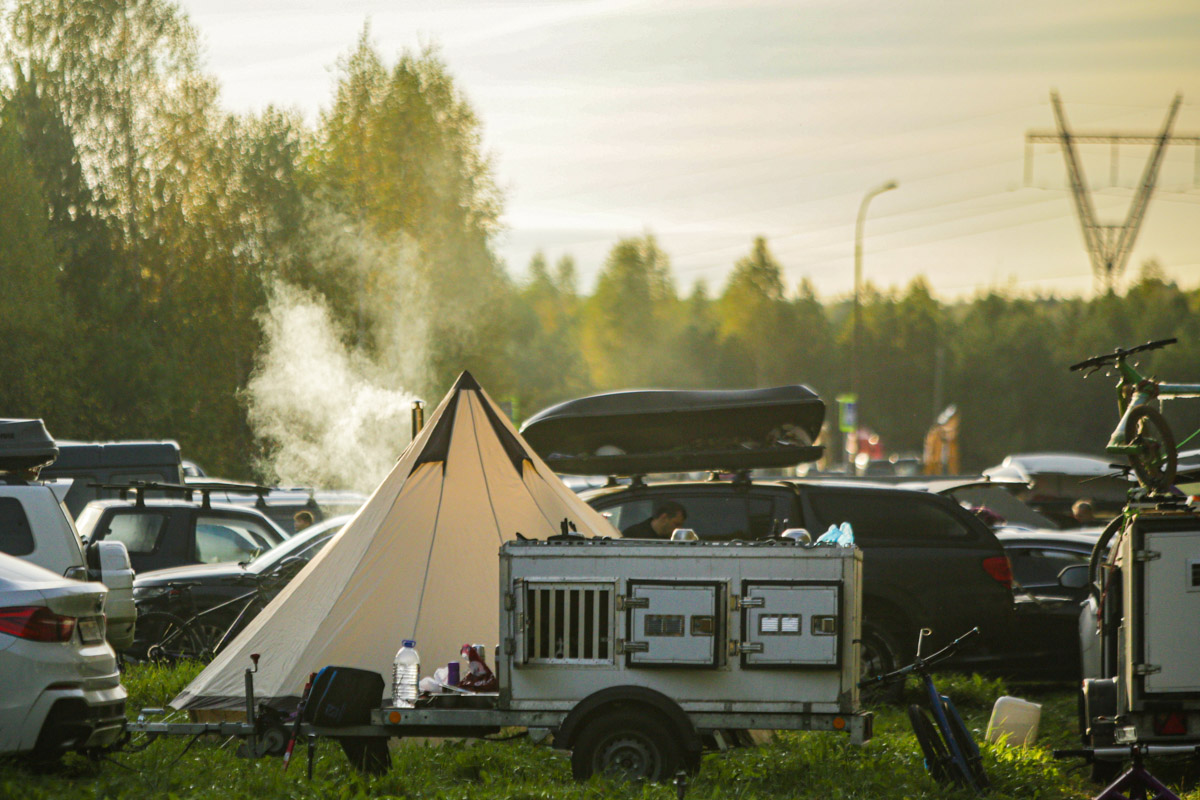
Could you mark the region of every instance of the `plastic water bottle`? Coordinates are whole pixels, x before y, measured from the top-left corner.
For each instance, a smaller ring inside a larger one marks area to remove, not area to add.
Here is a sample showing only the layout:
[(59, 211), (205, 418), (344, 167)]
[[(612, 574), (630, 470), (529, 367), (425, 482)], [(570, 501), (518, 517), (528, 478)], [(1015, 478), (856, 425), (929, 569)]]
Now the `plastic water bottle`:
[(414, 707), (418, 694), (419, 668), (419, 657), (414, 640), (403, 640), (402, 645), (395, 657), (392, 690), (393, 704), (398, 707)]

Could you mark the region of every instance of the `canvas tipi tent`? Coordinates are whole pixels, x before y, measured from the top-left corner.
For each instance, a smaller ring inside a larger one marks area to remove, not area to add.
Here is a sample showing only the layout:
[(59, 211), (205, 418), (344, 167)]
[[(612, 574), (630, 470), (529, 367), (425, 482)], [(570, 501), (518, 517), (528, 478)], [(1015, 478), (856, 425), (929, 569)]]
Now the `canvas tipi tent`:
[(289, 584), (171, 703), (176, 709), (244, 708), (244, 673), (253, 652), (262, 655), (254, 686), (258, 698), (282, 709), (295, 704), (310, 673), (330, 664), (378, 671), (389, 683), (393, 658), (403, 639), (416, 638), (425, 673), (457, 657), (463, 643), (495, 644), (498, 636), (498, 548), (519, 533), (533, 539), (560, 533), (561, 520), (569, 519), (583, 535), (615, 535), (607, 521), (575, 496), (524, 441), (470, 374), (464, 372), (389, 474), (347, 526)]

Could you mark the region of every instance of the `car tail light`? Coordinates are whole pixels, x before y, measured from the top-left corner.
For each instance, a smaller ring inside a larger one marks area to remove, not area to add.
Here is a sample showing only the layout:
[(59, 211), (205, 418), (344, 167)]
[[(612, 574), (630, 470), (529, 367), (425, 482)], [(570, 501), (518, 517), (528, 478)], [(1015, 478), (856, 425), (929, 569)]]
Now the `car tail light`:
[(985, 572), (995, 580), (1011, 590), (1013, 577), (1011, 564), (1008, 558), (1004, 556), (997, 556), (985, 558), (982, 563)]
[(75, 629), (76, 621), (74, 617), (60, 616), (44, 606), (27, 606), (0, 608), (0, 633), (34, 641), (51, 642), (64, 642), (69, 641)]
[(1187, 735), (1186, 717), (1181, 711), (1174, 711), (1155, 714), (1153, 721), (1153, 729), (1156, 735), (1164, 736), (1175, 735)]

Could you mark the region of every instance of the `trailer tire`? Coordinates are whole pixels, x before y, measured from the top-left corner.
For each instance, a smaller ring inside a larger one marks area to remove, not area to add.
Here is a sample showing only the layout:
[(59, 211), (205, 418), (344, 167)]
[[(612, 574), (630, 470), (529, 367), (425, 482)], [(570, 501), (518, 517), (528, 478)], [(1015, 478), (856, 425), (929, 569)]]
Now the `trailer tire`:
[(680, 736), (661, 716), (653, 712), (625, 709), (605, 713), (587, 721), (576, 739), (571, 758), (573, 775), (576, 780), (586, 780), (594, 774), (601, 774), (618, 780), (631, 781), (664, 781), (673, 777), (677, 771), (685, 766), (685, 754), (679, 741)]

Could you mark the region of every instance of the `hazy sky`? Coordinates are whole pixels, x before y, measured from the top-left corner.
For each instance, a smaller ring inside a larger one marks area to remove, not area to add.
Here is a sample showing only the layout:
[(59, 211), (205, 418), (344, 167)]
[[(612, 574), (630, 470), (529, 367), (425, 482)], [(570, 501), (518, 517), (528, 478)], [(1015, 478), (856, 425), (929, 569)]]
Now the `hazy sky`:
[[(1175, 133), (1200, 135), (1200, 1), (1018, 0), (988, 4), (958, 0), (517, 0), (376, 1), (183, 0), (206, 43), (209, 68), (222, 82), (224, 103), (234, 111), (273, 105), (299, 107), (311, 121), (332, 99), (335, 66), (369, 19), (373, 40), (390, 62), (404, 49), (434, 42), (481, 119), (505, 199), (507, 233), (497, 244), (513, 275), (523, 275), (533, 251), (576, 257), (585, 291), (618, 238), (652, 232), (667, 252), (681, 293), (702, 278), (717, 292), (730, 268), (762, 234), (784, 268), (788, 288), (808, 277), (826, 299), (852, 288), (854, 219), (865, 191), (894, 178), (900, 187), (872, 200), (866, 225), (864, 273), (881, 287), (901, 286), (922, 273), (945, 299), (989, 286), (1090, 294), (1093, 277), (1056, 145), (1034, 147), (1032, 183), (1024, 185), (1025, 133), (1054, 128), (1048, 93), (1059, 90), (1073, 131), (1158, 132), (1175, 92), (1184, 95)], [(1132, 278), (1145, 258), (1158, 258), (1169, 275), (1188, 287), (1200, 284), (1200, 161), (1195, 147), (1170, 146), (1126, 275)], [(1101, 222), (1122, 222), (1151, 149), (1120, 147), (1116, 184), (1111, 181), (1112, 154), (1107, 146), (1080, 147)]]

